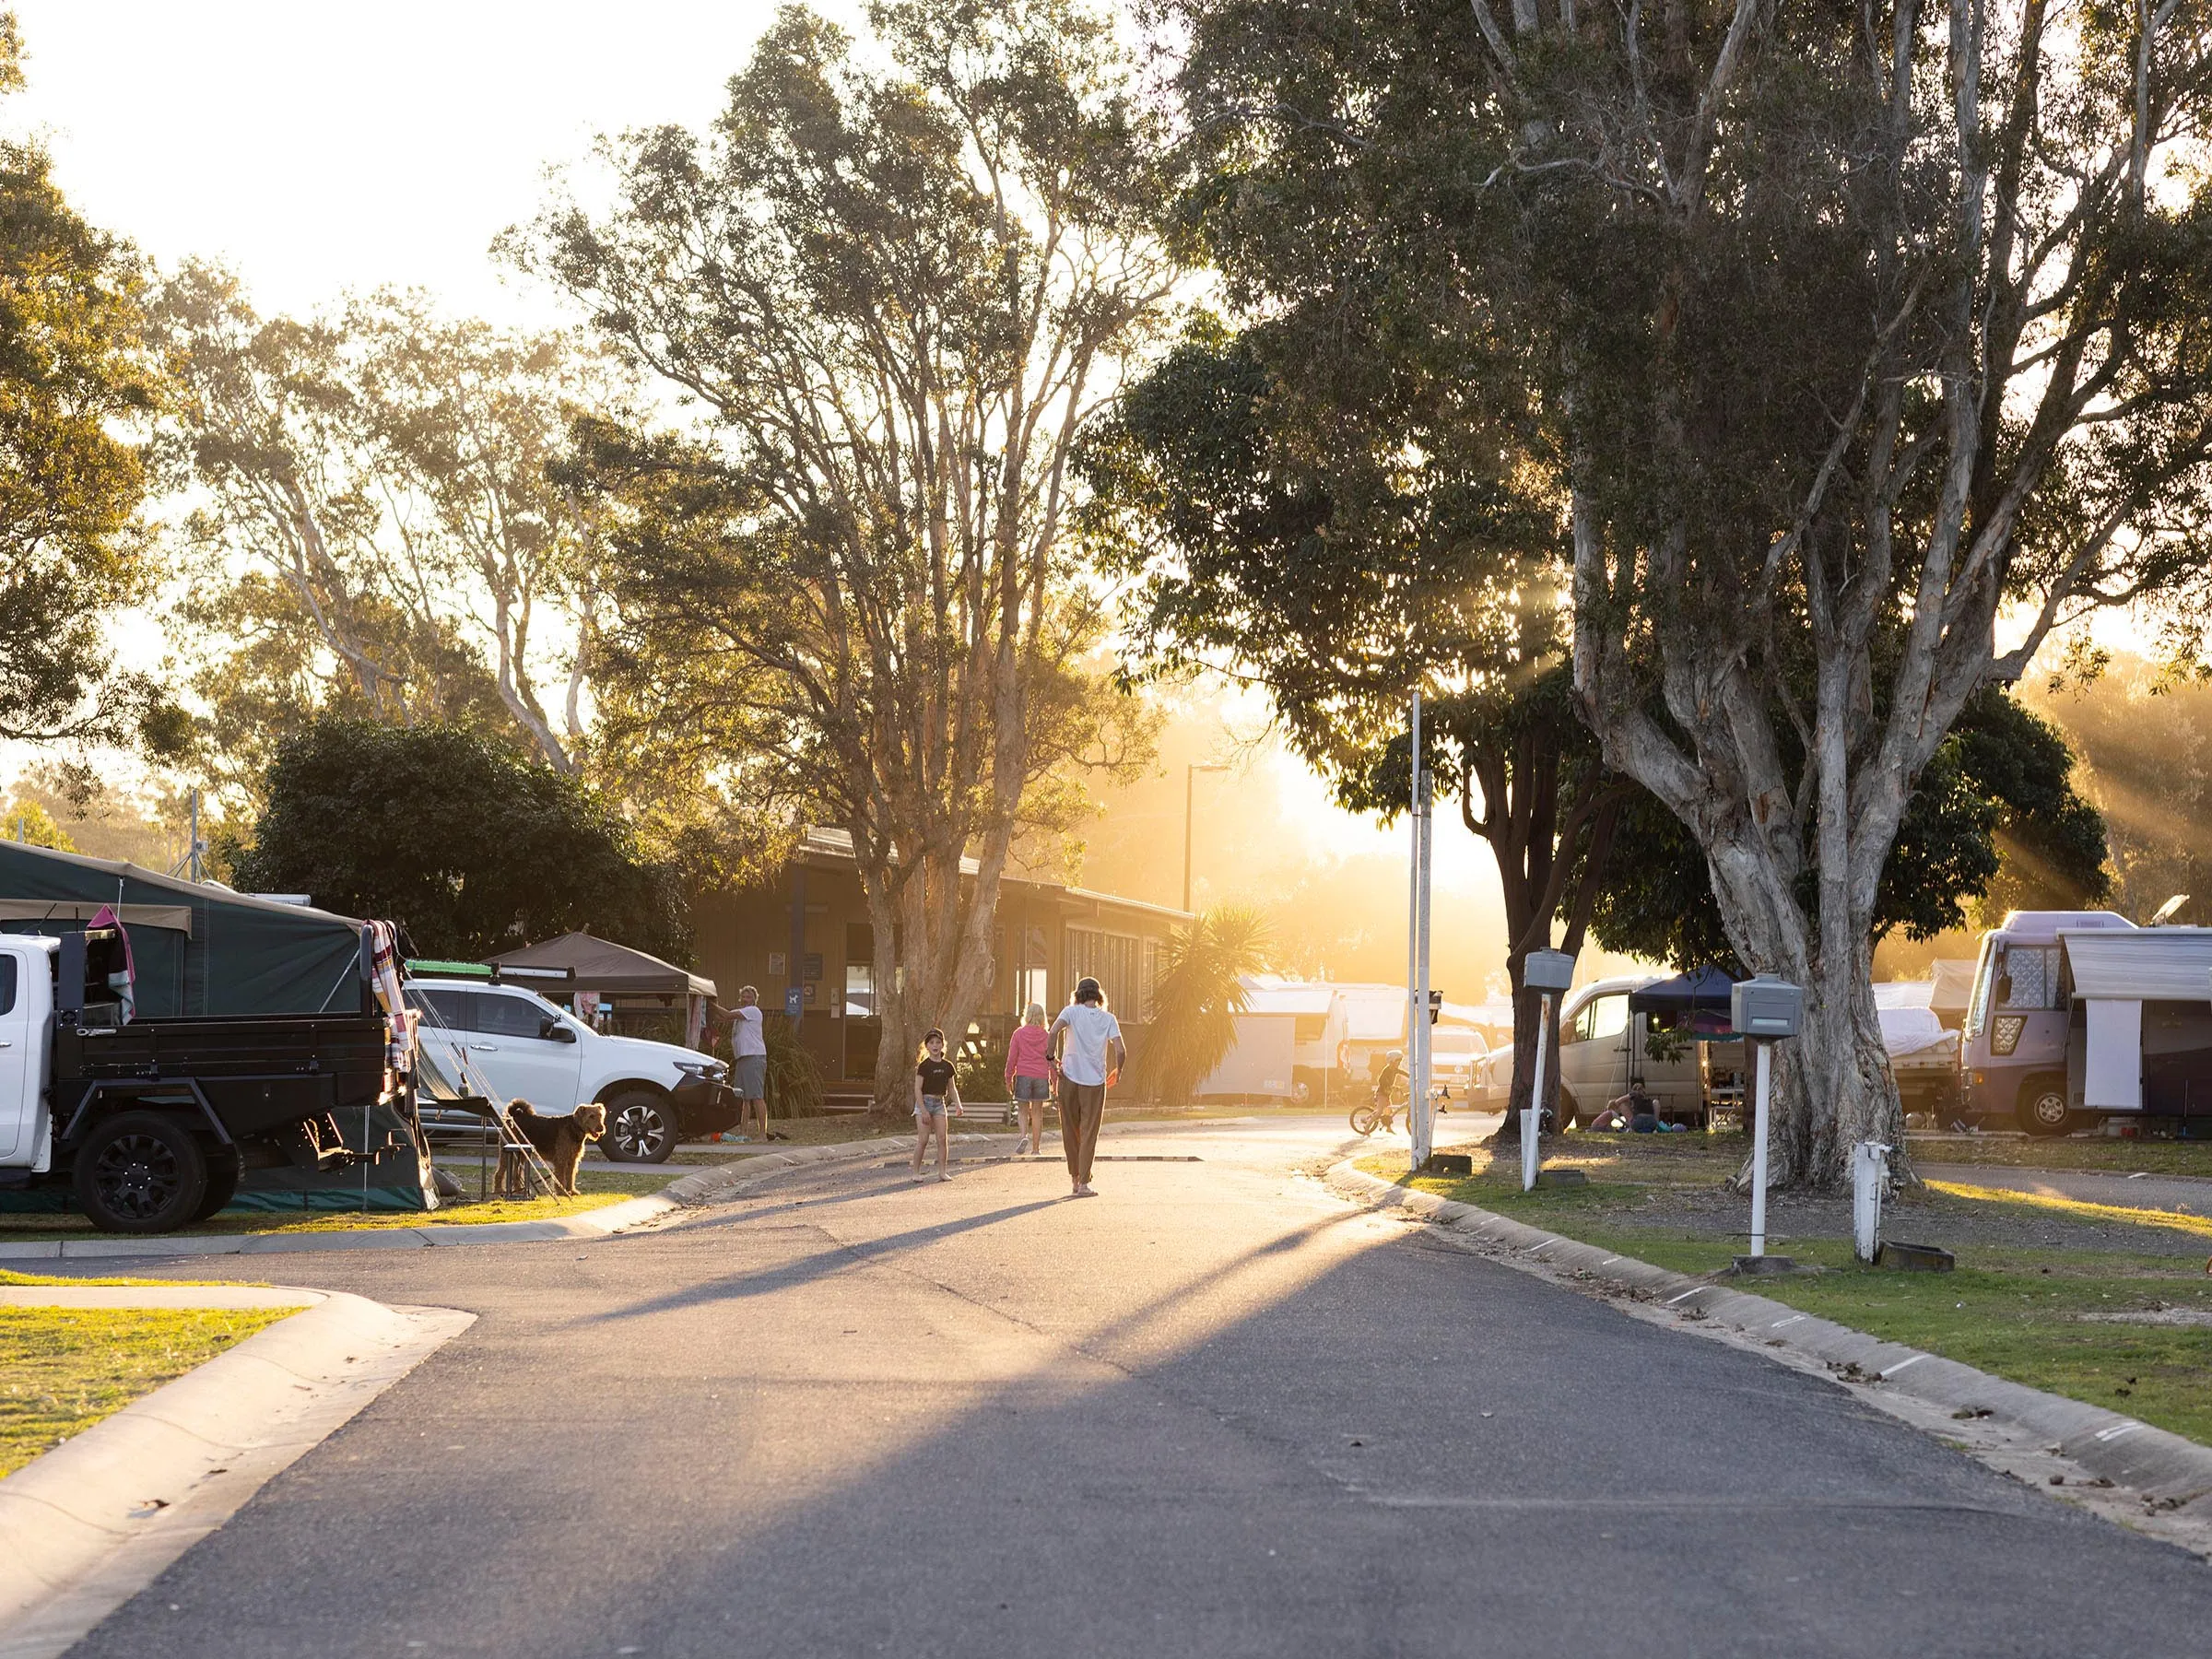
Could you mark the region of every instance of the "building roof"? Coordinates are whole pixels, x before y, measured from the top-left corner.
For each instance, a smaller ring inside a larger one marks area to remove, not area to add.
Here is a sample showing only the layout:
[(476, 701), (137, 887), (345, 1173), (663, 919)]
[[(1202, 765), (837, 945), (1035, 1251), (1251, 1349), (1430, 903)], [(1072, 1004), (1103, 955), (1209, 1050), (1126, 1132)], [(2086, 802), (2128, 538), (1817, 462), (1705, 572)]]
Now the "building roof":
[[(1085, 888), (1023, 877), (1009, 871), (1002, 877), (1002, 884), (1057, 897), (1077, 904), (1107, 905), (1147, 912), (1176, 923), (1189, 922), (1194, 913), (1176, 908)], [(806, 830), (797, 855), (812, 862), (842, 865), (856, 863), (850, 832), (839, 829), (816, 827)], [(960, 865), (963, 876), (973, 877), (980, 873), (980, 864), (973, 856), (963, 855)]]
[(2212, 927), (2160, 927), (2125, 930), (2061, 931), (2059, 938), (2073, 994), (2080, 998), (2204, 1003), (2212, 1000)]
[(551, 939), (501, 953), (488, 959), (502, 967), (553, 968), (572, 971), (574, 989), (618, 994), (700, 995), (714, 997), (715, 982), (649, 954), (581, 932), (571, 932)]
[(1328, 1015), (1336, 998), (1339, 987), (1328, 982), (1291, 981), (1270, 975), (1242, 975), (1247, 1012), (1257, 1014), (1299, 1015)]

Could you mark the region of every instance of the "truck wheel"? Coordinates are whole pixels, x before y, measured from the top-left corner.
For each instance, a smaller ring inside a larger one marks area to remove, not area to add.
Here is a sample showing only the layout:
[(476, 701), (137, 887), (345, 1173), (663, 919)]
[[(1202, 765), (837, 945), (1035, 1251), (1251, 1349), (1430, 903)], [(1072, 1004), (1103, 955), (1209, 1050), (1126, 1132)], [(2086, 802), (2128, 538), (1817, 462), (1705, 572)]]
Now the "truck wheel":
[(176, 1118), (151, 1111), (122, 1113), (98, 1124), (80, 1146), (75, 1158), (75, 1195), (88, 1217), (103, 1230), (131, 1233), (154, 1233), (176, 1230), (194, 1219), (206, 1190), (206, 1163), (189, 1128)]
[(678, 1130), (671, 1105), (660, 1096), (640, 1088), (618, 1095), (607, 1106), (607, 1124), (603, 1140), (611, 1156), (622, 1161), (664, 1163), (677, 1145)]
[(2030, 1135), (2051, 1136), (2065, 1135), (2072, 1126), (2072, 1118), (2064, 1085), (2052, 1077), (2036, 1077), (2024, 1085), (2015, 1112), (2020, 1127)]
[(235, 1194), (241, 1176), (241, 1163), (236, 1151), (223, 1151), (208, 1158), (206, 1189), (192, 1218), (194, 1223), (206, 1220), (226, 1206)]

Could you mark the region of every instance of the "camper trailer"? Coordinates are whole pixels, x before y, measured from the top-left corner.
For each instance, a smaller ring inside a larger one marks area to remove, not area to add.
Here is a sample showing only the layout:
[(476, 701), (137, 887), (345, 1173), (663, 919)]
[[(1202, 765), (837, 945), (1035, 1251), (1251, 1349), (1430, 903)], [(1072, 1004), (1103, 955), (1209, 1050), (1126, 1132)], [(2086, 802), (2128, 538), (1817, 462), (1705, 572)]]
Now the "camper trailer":
[[(1961, 1035), (1960, 1062), (1963, 1104), (1969, 1115), (1986, 1124), (2021, 1127), (2031, 1134), (2064, 1134), (2073, 1113), (2066, 1089), (2069, 1017), (2061, 981), (2061, 935), (2136, 931), (2133, 923), (2112, 912), (2015, 912), (1983, 939)], [(2212, 997), (2212, 986), (2198, 987)]]

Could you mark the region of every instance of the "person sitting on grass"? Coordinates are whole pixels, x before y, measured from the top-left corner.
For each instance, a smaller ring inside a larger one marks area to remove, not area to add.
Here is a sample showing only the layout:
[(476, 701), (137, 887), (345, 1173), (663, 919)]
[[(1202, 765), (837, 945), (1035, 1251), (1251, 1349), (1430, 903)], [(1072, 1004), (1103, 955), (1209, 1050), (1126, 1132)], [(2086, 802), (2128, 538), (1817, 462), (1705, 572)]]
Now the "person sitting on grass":
[(938, 1181), (948, 1181), (948, 1114), (961, 1111), (953, 1065), (946, 1056), (946, 1039), (943, 1030), (933, 1028), (924, 1036), (914, 1076), (914, 1111), (917, 1126), (917, 1139), (912, 1165), (912, 1180), (918, 1182), (924, 1179), (924, 1161), (933, 1131), (937, 1144)]

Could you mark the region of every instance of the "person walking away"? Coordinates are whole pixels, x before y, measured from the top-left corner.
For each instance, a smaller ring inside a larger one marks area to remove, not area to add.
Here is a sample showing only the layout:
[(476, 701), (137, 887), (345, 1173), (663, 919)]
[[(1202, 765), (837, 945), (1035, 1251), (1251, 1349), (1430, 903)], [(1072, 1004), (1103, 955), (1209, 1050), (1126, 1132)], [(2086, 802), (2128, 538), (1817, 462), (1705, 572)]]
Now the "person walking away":
[(1017, 1106), (1023, 1140), (1017, 1151), (1041, 1155), (1041, 1140), (1046, 1107), (1052, 1096), (1052, 1071), (1045, 1010), (1041, 1003), (1031, 1002), (1025, 1012), (1024, 1021), (1009, 1039), (1005, 1077)]
[(1088, 975), (1077, 983), (1074, 1001), (1059, 1014), (1048, 1035), (1048, 1044), (1058, 1047), (1061, 1082), (1059, 1105), (1063, 1143), (1075, 1197), (1096, 1195), (1090, 1184), (1091, 1168), (1106, 1096), (1109, 1075), (1117, 1075), (1127, 1053), (1117, 1020), (1108, 1008), (1100, 982)]
[(934, 1028), (925, 1034), (915, 1070), (913, 1088), (917, 1137), (912, 1166), (912, 1180), (921, 1182), (926, 1149), (934, 1133), (937, 1147), (937, 1180), (948, 1182), (948, 1112), (957, 1112), (960, 1106), (953, 1064), (946, 1056), (946, 1040), (942, 1030)]
[(746, 985), (738, 993), (738, 1006), (732, 1016), (733, 1088), (739, 1099), (739, 1140), (749, 1138), (756, 1112), (759, 1119), (759, 1137), (764, 1141), (768, 1139), (765, 1086), (767, 1060), (763, 1015), (755, 986)]

